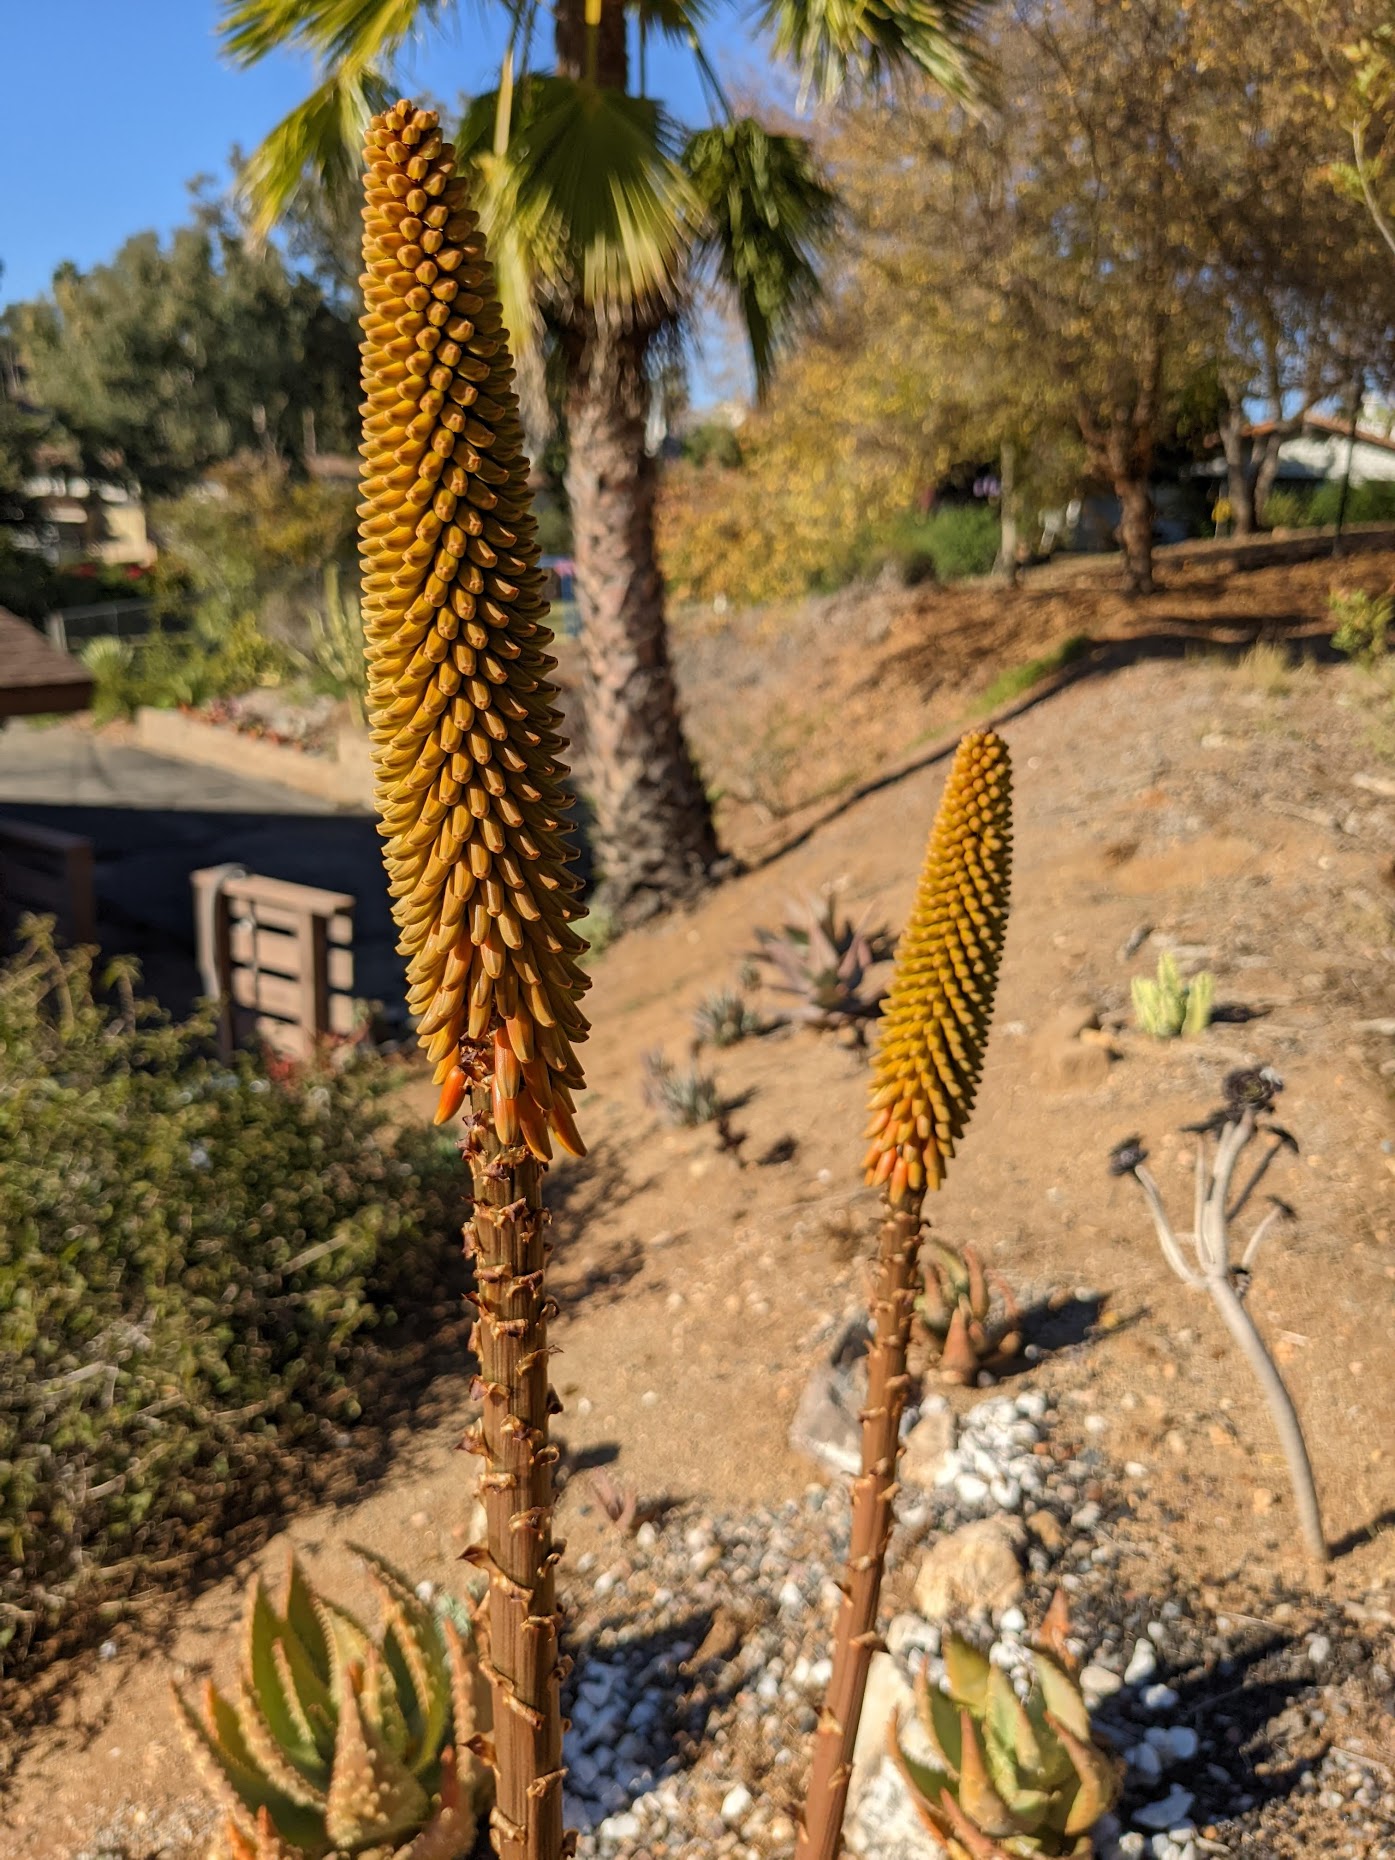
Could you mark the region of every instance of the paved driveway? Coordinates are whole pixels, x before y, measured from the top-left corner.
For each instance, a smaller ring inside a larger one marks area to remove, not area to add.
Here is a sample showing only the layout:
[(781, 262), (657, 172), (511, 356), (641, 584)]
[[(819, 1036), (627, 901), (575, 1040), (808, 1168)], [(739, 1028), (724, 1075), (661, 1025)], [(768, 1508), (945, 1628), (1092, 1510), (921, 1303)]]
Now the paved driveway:
[(259, 874), (349, 892), (355, 896), (357, 993), (382, 1001), (391, 1015), (400, 1011), (402, 983), (374, 819), (271, 784), (160, 757), (67, 723), (37, 727), (17, 721), (0, 730), (0, 813), (86, 836), (94, 842), (98, 910), (104, 947), (133, 950), (142, 957), (152, 989), (174, 1010), (186, 1008), (197, 990), (190, 874), (200, 867), (234, 861)]

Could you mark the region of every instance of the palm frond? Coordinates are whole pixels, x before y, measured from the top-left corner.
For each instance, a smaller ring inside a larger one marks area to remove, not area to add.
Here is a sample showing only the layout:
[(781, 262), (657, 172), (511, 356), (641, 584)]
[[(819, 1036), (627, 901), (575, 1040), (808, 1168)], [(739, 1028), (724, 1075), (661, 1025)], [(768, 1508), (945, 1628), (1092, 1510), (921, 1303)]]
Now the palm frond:
[(391, 86), (372, 69), (345, 66), (320, 85), (270, 132), (241, 170), (240, 188), (247, 201), (254, 231), (265, 237), (304, 187), (318, 185), (330, 193), (358, 186), (364, 133), (369, 119), (393, 100)]
[(698, 251), (736, 298), (750, 344), (758, 389), (766, 387), (780, 345), (819, 292), (816, 253), (829, 239), (835, 222), (836, 198), (823, 177), (810, 144), (801, 137), (771, 133), (753, 118), (738, 118), (692, 135), (683, 161), (704, 210)]
[(708, 24), (713, 10), (712, 0), (635, 0), (634, 13), (642, 28), (681, 44), (691, 44), (702, 28)]
[(762, 23), (772, 35), (777, 52), (793, 61), (806, 87), (827, 100), (848, 86), (875, 86), (907, 65), (920, 68), (951, 95), (970, 102), (982, 99), (988, 90), (988, 70), (981, 32), (993, 0), (766, 0)]
[(328, 70), (343, 64), (361, 66), (387, 64), (406, 42), (440, 20), (453, 0), (224, 0), (218, 33), (228, 54), (239, 64), (252, 65), (275, 49), (295, 46), (313, 52)]
[(552, 282), (581, 293), (592, 306), (625, 307), (666, 302), (673, 296), (700, 204), (679, 162), (677, 129), (660, 105), (567, 76), (532, 76), (521, 85), (507, 157), (515, 208), (535, 229), (533, 247), (553, 264)]

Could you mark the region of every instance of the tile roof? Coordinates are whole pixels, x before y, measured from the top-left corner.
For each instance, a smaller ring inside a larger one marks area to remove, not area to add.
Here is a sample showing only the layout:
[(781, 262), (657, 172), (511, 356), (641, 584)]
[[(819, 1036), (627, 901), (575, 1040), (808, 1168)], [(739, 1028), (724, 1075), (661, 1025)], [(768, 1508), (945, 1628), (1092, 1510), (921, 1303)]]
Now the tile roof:
[(76, 711), (88, 708), (92, 694), (92, 679), (86, 670), (77, 660), (53, 646), (35, 627), (0, 607), (0, 719), (14, 716)]

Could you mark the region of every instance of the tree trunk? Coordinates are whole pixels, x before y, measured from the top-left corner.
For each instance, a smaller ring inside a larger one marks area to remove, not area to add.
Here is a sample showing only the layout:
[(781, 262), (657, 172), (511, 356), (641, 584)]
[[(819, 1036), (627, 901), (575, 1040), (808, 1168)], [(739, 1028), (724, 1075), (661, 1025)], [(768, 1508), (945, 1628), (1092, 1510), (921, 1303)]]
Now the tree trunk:
[(1251, 535), (1256, 527), (1257, 513), (1253, 481), (1246, 457), (1243, 429), (1245, 424), (1242, 405), (1236, 402), (1229, 404), (1219, 429), (1227, 471), (1227, 497), (1232, 509), (1233, 533), (1237, 536)]
[(586, 677), (586, 783), (593, 814), (592, 843), (602, 879), (600, 901), (623, 920), (638, 921), (701, 887), (718, 857), (709, 806), (684, 739), (666, 632), (663, 589), (656, 558), (654, 526), (656, 468), (645, 447), (647, 333), (642, 330), (601, 326), (590, 318), (568, 345), (567, 413), (569, 448), (566, 484), (573, 520), (575, 575)]
[(1119, 535), (1124, 557), (1126, 590), (1131, 594), (1148, 595), (1154, 591), (1152, 556), (1153, 546), (1153, 501), (1147, 479), (1125, 476), (1116, 478), (1114, 488), (1122, 509)]
[(1018, 500), (1016, 486), (1016, 449), (1011, 441), (1004, 441), (1000, 449), (1000, 544), (993, 571), (995, 576), (1015, 585), (1018, 577)]
[(1273, 489), (1279, 466), (1281, 445), (1289, 433), (1277, 431), (1266, 439), (1255, 476), (1253, 496), (1257, 521), (1263, 523), (1269, 497)]

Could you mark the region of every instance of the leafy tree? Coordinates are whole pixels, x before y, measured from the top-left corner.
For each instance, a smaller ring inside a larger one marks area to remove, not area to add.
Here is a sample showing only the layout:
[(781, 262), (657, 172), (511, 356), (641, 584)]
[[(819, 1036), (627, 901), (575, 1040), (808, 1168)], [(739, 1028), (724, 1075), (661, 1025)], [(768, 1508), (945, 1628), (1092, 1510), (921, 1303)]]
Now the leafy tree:
[[(484, 211), (524, 385), (539, 400), (549, 364), (555, 369), (568, 439), (567, 477), (587, 675), (588, 771), (596, 850), (610, 909), (634, 918), (694, 888), (717, 857), (708, 806), (682, 736), (654, 543), (656, 468), (644, 442), (653, 381), (702, 283), (716, 283), (738, 306), (762, 386), (798, 313), (816, 293), (815, 257), (831, 226), (832, 199), (806, 144), (729, 109), (701, 44), (707, 11), (693, 0), (558, 0), (549, 57), (535, 8), (504, 0), (509, 30), (497, 88), (470, 104), (457, 142)], [(323, 82), (254, 155), (248, 179), (268, 224), (316, 177), (342, 183), (355, 172), (366, 117), (390, 97), (389, 74), (408, 40), (456, 11), (442, 0), (224, 0), (224, 40), (233, 57), (248, 64), (283, 46), (309, 51), (321, 64)], [(777, 47), (824, 94), (916, 66), (963, 91), (978, 75), (973, 44), (982, 0), (894, 0), (833, 10), (811, 0), (769, 0), (766, 17)], [(711, 123), (683, 129), (646, 90), (645, 48), (654, 35), (691, 46), (713, 105)]]
[(246, 448), (299, 460), (312, 450), (351, 450), (357, 442), (355, 333), (350, 318), (332, 308), (312, 280), (292, 274), (274, 247), (254, 248), (220, 206), (201, 201), (192, 224), (178, 229), (166, 245), (152, 231), (128, 239), (111, 262), (84, 272), (67, 263), (54, 274), (50, 295), (14, 307), (9, 318), (32, 398), (56, 414), (85, 468), (119, 474), (153, 495), (173, 494), (210, 466)]

